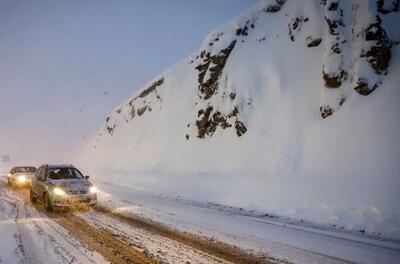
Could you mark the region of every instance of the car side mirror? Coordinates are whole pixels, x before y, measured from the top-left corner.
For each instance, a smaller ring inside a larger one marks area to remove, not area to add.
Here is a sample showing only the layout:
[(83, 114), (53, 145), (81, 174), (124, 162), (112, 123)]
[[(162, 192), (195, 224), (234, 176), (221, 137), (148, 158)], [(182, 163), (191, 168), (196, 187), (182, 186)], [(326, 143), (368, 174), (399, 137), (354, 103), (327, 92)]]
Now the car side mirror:
[(84, 177), (87, 181), (89, 179), (89, 175), (87, 175)]
[(13, 174), (13, 170), (12, 169), (8, 172), (11, 174)]

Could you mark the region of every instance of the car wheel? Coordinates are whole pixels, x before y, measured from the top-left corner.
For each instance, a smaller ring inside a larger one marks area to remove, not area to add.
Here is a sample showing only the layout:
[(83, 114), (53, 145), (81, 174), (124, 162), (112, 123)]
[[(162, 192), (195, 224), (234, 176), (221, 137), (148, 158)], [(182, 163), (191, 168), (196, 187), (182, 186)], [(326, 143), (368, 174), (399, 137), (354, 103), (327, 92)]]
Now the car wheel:
[(44, 202), (45, 210), (49, 212), (53, 211), (53, 208), (50, 197), (48, 193), (45, 193), (44, 198)]
[(37, 199), (34, 194), (31, 188), (30, 189), (30, 199), (32, 203), (34, 203), (38, 200)]

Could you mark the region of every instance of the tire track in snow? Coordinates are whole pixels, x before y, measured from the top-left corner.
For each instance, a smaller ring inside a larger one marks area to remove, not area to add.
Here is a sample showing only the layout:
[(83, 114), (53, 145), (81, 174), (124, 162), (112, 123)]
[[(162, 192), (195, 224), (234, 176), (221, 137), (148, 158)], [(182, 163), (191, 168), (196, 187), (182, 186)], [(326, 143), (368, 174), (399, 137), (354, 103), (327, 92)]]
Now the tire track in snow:
[[(221, 247), (211, 248), (215, 243), (208, 241), (208, 245), (201, 243), (194, 247), (186, 240), (179, 236), (176, 238), (174, 232), (172, 237), (143, 227), (143, 224), (135, 227), (135, 225), (119, 217), (114, 217), (100, 210), (90, 211), (98, 217), (93, 217), (91, 222), (81, 214), (61, 213), (43, 213), (41, 205), (35, 204), (36, 209), (30, 206), (25, 206), (25, 212), (35, 228), (41, 236), (47, 235), (47, 240), (52, 241), (55, 253), (63, 264), (76, 261), (68, 253), (70, 249), (64, 249), (65, 242), (59, 245), (53, 236), (55, 232), (66, 241), (70, 239), (78, 239), (81, 243), (103, 255), (107, 259), (114, 263), (152, 263), (155, 258), (161, 263), (169, 263), (173, 264), (178, 263), (251, 263), (276, 263), (276, 261), (263, 259), (256, 257), (250, 262), (244, 260), (240, 252), (229, 246), (229, 259), (225, 260), (227, 251), (225, 249), (221, 255)], [(28, 192), (20, 191), (17, 193), (26, 201), (25, 205), (30, 202)], [(67, 235), (63, 232), (59, 233), (60, 226), (65, 228)], [(67, 243), (71, 246), (82, 248), (82, 245), (77, 246), (73, 243)], [(99, 218), (106, 218), (106, 221), (98, 221)], [(31, 216), (29, 212), (33, 212), (36, 218)], [(158, 226), (153, 226), (156, 230), (160, 231)], [(49, 229), (52, 229), (52, 235), (49, 235)], [(39, 222), (37, 218), (43, 219)], [(218, 256), (225, 256), (221, 258)]]
[(122, 222), (95, 211), (89, 211), (87, 212), (83, 212), (77, 213), (77, 216), (81, 217), (91, 225), (95, 227), (111, 233), (116, 237), (127, 242), (128, 243), (133, 246), (148, 252), (148, 254), (160, 259), (161, 263), (181, 264), (192, 263), (214, 263), (225, 264), (232, 263), (216, 257), (173, 240), (151, 233), (147, 231)]
[(51, 220), (44, 214), (32, 207), (27, 199), (21, 199), (21, 194), (23, 197), (24, 191), (17, 192), (9, 188), (5, 183), (0, 180), (0, 190), (1, 194), (0, 201), (0, 219), (3, 219), (11, 227), (8, 232), (15, 241), (15, 247), (14, 252), (9, 252), (5, 251), (5, 253), (10, 255), (13, 253), (14, 257), (8, 260), (6, 255), (6, 263), (10, 263), (31, 264), (36, 264), (59, 263), (63, 264), (72, 263), (108, 263), (101, 255), (82, 244), (77, 240), (65, 229)]
[(113, 263), (149, 264), (158, 263), (158, 261), (150, 257), (144, 252), (137, 250), (126, 243), (117, 239), (109, 233), (102, 230), (99, 230), (89, 225), (82, 219), (71, 214), (66, 214), (63, 218), (56, 214), (49, 214), (50, 217), (57, 223), (61, 225), (69, 231), (83, 243), (84, 243), (98, 252)]
[(14, 236), (17, 242), (17, 251), (16, 253), (20, 254), (21, 258), (21, 262), (24, 264), (42, 264), (42, 263), (37, 256), (34, 243), (30, 234), (31, 233), (26, 224), (27, 220), (27, 216), (25, 210), (25, 202), (19, 200), (16, 204), (16, 216), (15, 221), (17, 225), (17, 229), (19, 233)]
[[(46, 219), (42, 216), (40, 221), (35, 220), (27, 211), (27, 215), (30, 220), (30, 223), (38, 236), (41, 236), (45, 244), (45, 248), (50, 248), (57, 258), (59, 260), (63, 263), (74, 263), (79, 262), (80, 257), (76, 257), (76, 252), (72, 253), (70, 248), (69, 250), (66, 246), (71, 247), (75, 250), (83, 255), (87, 255), (80, 249), (86, 249), (71, 237), (66, 231), (59, 226), (53, 226), (50, 221)], [(91, 259), (85, 259), (85, 261), (92, 263), (96, 263)]]
[[(57, 231), (52, 233), (52, 235), (56, 234), (58, 230), (64, 230), (68, 238), (78, 242), (79, 248), (85, 247), (101, 255), (106, 259), (113, 263), (148, 264), (158, 263), (158, 261), (146, 255), (146, 252), (143, 252), (131, 247), (131, 246), (124, 242), (115, 238), (112, 234), (96, 229), (89, 225), (82, 219), (68, 212), (67, 213), (45, 212), (41, 204), (35, 203), (34, 207), (28, 206), (31, 208), (30, 212), (33, 212), (44, 221), (40, 221), (33, 220), (43, 231), (44, 227), (43, 222), (54, 227), (57, 226)], [(29, 194), (25, 191), (21, 191), (17, 193), (29, 204)], [(78, 259), (77, 261), (73, 260), (75, 262), (84, 263), (88, 263), (88, 261), (82, 261)], [(48, 234), (49, 228), (45, 228), (46, 232)], [(63, 247), (66, 243), (63, 243), (59, 246)], [(94, 263), (98, 263), (96, 260)]]

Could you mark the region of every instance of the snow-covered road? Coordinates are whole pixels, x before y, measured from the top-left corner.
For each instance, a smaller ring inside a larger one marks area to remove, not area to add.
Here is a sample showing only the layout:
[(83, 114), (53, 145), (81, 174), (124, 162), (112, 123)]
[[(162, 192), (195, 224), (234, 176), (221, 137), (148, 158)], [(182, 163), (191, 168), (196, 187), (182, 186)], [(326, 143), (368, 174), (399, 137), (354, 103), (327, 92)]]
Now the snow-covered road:
[[(44, 212), (41, 204), (32, 204), (29, 200), (29, 194), (27, 190), (14, 190), (7, 185), (4, 178), (0, 178), (0, 236), (2, 240), (0, 248), (0, 263), (12, 264), (17, 263), (27, 264), (66, 263), (116, 263), (145, 264), (162, 263), (166, 264), (209, 263), (227, 264), (232, 263), (271, 263), (263, 257), (254, 257), (257, 261), (253, 261), (251, 255), (248, 261), (240, 255), (240, 250), (227, 246), (227, 253), (231, 253), (234, 257), (218, 252), (219, 248), (214, 249), (212, 242), (210, 247), (192, 246), (198, 239), (194, 237), (191, 244), (178, 239), (179, 234), (169, 230), (165, 230), (177, 236), (162, 235), (156, 230), (161, 228), (155, 223), (150, 223), (145, 229), (144, 227), (117, 217), (113, 217), (100, 210), (86, 209), (74, 211), (64, 210), (51, 213)], [(245, 253), (243, 257), (248, 257)]]
[(371, 264), (378, 263), (395, 264), (400, 263), (400, 241), (389, 241), (366, 236), (360, 233), (335, 230), (311, 225), (292, 222), (282, 219), (241, 215), (236, 211), (216, 206), (165, 197), (144, 192), (124, 186), (119, 186), (109, 182), (98, 183), (103, 191), (101, 198), (101, 204), (118, 212), (126, 214), (132, 213), (158, 221), (183, 231), (187, 231), (209, 237), (215, 237), (220, 240), (252, 251), (265, 253), (272, 257), (296, 263), (362, 263)]
[(155, 256), (162, 263), (180, 264), (195, 263), (213, 263), (228, 264), (229, 262), (192, 248), (183, 244), (176, 243), (175, 241), (159, 235), (152, 234), (148, 231), (117, 220), (108, 216), (94, 211), (85, 212), (79, 213), (80, 218), (81, 217), (91, 225), (97, 228), (105, 230), (125, 241), (131, 245), (144, 250), (150, 255)]
[(27, 191), (16, 192), (8, 187), (4, 181), (0, 179), (0, 233), (2, 240), (0, 251), (0, 263), (104, 263), (113, 262), (113, 252), (135, 258), (137, 253), (163, 263), (230, 263), (199, 248), (194, 248), (173, 237), (168, 237), (125, 220), (117, 216), (137, 216), (164, 224), (170, 228), (217, 240), (246, 249), (250, 253), (261, 253), (278, 260), (293, 263), (389, 263), (400, 263), (400, 242), (380, 240), (360, 234), (329, 229), (311, 225), (292, 222), (285, 219), (249, 216), (231, 209), (213, 204), (192, 202), (160, 196), (129, 188), (108, 183), (100, 183), (99, 205), (114, 213), (110, 215), (100, 210), (87, 210), (60, 215), (56, 214), (47, 214), (39, 210), (28, 201)]
[(0, 254), (0, 263), (12, 264), (15, 263), (31, 264), (48, 263), (109, 263), (98, 253), (93, 251), (73, 237), (67, 230), (48, 218), (45, 214), (38, 211), (27, 202), (21, 199), (17, 194), (7, 187), (3, 181), (0, 181), (0, 235), (1, 239)]

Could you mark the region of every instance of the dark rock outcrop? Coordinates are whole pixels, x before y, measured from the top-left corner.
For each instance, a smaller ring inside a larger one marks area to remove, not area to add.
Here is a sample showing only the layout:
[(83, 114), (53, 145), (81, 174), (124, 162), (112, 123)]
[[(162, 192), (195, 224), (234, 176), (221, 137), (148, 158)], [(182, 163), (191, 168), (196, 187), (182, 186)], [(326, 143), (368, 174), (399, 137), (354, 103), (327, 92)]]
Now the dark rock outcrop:
[(323, 119), (324, 119), (332, 115), (334, 111), (330, 106), (326, 105), (327, 106), (321, 106), (320, 109), (320, 113)]
[[(376, 75), (377, 81), (370, 81), (362, 76), (358, 78), (357, 82), (354, 88), (355, 91), (362, 95), (367, 96), (379, 87), (381, 83), (380, 75), (386, 75), (387, 73), (391, 58), (391, 52), (392, 44), (386, 33), (386, 32), (382, 26), (382, 22), (381, 18), (377, 14), (375, 21), (368, 26), (364, 31), (365, 41), (367, 43), (367, 47), (361, 50), (360, 54), (360, 58), (365, 58), (367, 63), (370, 65)], [(378, 12), (379, 10), (379, 4), (378, 6)]]
[[(210, 53), (206, 53), (203, 50), (200, 54), (200, 57), (203, 63), (198, 65), (196, 68), (199, 72), (198, 77), (199, 87), (198, 87), (200, 94), (204, 100), (208, 99), (217, 91), (218, 87), (218, 82), (222, 73), (227, 60), (230, 54), (234, 48), (237, 40), (233, 40), (229, 46), (222, 50), (216, 55), (210, 55)], [(204, 80), (207, 72), (209, 72), (210, 78), (206, 80)]]
[(339, 2), (337, 1), (331, 1), (328, 7), (327, 7), (329, 11), (337, 11), (339, 4)]
[(160, 79), (156, 81), (146, 89), (141, 92), (138, 96), (138, 97), (143, 98), (145, 97), (152, 92), (156, 90), (157, 87), (162, 85), (164, 81), (164, 78), (160, 78)]
[(295, 37), (296, 33), (298, 33), (301, 29), (303, 23), (308, 21), (309, 19), (306, 17), (305, 19), (302, 15), (301, 17), (296, 17), (292, 19), (288, 25), (289, 31), (290, 40), (295, 41)]
[(245, 37), (248, 36), (248, 31), (249, 29), (253, 29), (255, 28), (254, 21), (255, 23), (255, 19), (251, 19), (253, 20), (247, 20), (244, 26), (240, 27), (236, 30), (236, 36), (240, 37), (241, 36)]
[(378, 86), (377, 84), (370, 84), (366, 81), (362, 79), (359, 79), (355, 88), (353, 89), (356, 91), (360, 94), (366, 96), (368, 95), (375, 90)]
[(114, 131), (116, 127), (115, 123), (113, 126), (111, 126), (107, 125), (106, 128), (108, 133), (112, 136)]
[[(391, 12), (398, 12), (399, 10), (399, 6), (400, 0), (377, 0), (377, 8), (378, 12), (382, 13), (383, 14), (387, 14)], [(389, 5), (385, 5), (385, 2), (389, 2), (390, 3)]]
[(328, 88), (338, 88), (341, 86), (342, 82), (345, 77), (346, 73), (344, 70), (341, 70), (340, 73), (336, 74), (337, 73), (325, 73), (323, 70), (323, 78), (325, 82), (325, 86)]
[(338, 9), (340, 2), (341, 1), (331, 1), (329, 5), (330, 6), (325, 7), (327, 8), (325, 18), (325, 20), (328, 26), (330, 34), (335, 36), (339, 35), (339, 30), (338, 32), (339, 27), (344, 27), (345, 25), (343, 21), (343, 11), (342, 9)]
[(246, 133), (247, 129), (244, 125), (242, 121), (239, 120), (238, 113), (239, 115), (238, 108), (235, 106), (231, 113), (225, 114), (220, 113), (222, 112), (216, 111), (214, 112), (213, 106), (209, 106), (205, 109), (198, 110), (198, 118), (195, 123), (197, 127), (198, 131), (198, 138), (205, 138), (206, 135), (211, 136), (214, 134), (218, 127), (220, 127), (223, 129), (229, 128), (233, 126), (230, 122), (229, 119), (233, 118), (234, 120), (234, 126), (236, 130), (236, 135), (241, 136)]
[(286, 0), (275, 0), (275, 3), (271, 4), (267, 6), (263, 9), (264, 12), (273, 13), (280, 11), (282, 7), (286, 2)]
[(241, 136), (247, 132), (247, 128), (245, 126), (241, 121), (237, 120), (236, 122), (235, 120), (235, 127), (237, 136), (241, 137)]
[(137, 113), (139, 116), (143, 115), (146, 111), (147, 109), (148, 111), (148, 106), (146, 105), (141, 108), (137, 109)]
[(129, 120), (131, 120), (135, 117), (136, 113), (135, 114), (135, 109), (134, 105), (131, 105), (131, 110), (129, 114)]
[(312, 36), (308, 36), (306, 39), (307, 47), (316, 47), (320, 45), (322, 41), (322, 39), (320, 38), (313, 38)]
[(248, 27), (246, 26), (242, 27), (244, 28), (238, 28), (236, 31), (236, 35), (239, 36), (248, 36), (248, 32), (246, 31), (248, 31)]
[(361, 51), (361, 57), (365, 56), (368, 62), (377, 74), (386, 74), (389, 64), (391, 57), (391, 42), (387, 36), (386, 32), (381, 25), (381, 20), (379, 16), (376, 16), (376, 22), (371, 24), (365, 31), (365, 40), (368, 41), (374, 42), (375, 44), (367, 50)]

